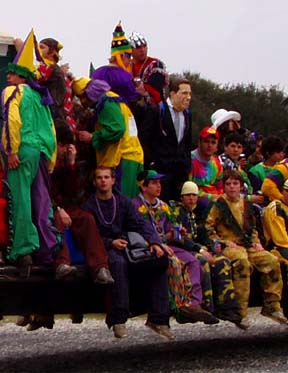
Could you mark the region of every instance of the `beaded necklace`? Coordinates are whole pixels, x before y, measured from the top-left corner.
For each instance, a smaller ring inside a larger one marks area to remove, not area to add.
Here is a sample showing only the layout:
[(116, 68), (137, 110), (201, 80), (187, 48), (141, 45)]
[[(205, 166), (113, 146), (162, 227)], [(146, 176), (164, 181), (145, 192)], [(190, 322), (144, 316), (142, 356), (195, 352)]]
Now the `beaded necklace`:
[(104, 215), (99, 203), (98, 199), (95, 194), (95, 199), (96, 205), (99, 215), (101, 219), (105, 226), (106, 225), (112, 225), (115, 219), (117, 210), (116, 201), (116, 199), (113, 193), (112, 195), (112, 199), (113, 203), (112, 210), (113, 211), (111, 220), (109, 221), (105, 219)]

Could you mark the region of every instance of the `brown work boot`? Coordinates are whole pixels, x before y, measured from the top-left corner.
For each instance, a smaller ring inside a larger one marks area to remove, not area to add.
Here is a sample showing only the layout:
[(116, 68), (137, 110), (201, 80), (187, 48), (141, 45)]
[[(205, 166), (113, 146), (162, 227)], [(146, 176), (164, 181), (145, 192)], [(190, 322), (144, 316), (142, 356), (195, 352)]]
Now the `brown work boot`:
[(114, 334), (114, 336), (117, 338), (124, 338), (128, 337), (128, 332), (125, 324), (116, 324), (112, 327)]
[(174, 334), (170, 331), (170, 329), (168, 325), (160, 325), (147, 321), (145, 325), (162, 337), (163, 337), (171, 341), (175, 339), (175, 338)]
[(193, 322), (201, 321), (207, 324), (211, 325), (219, 323), (219, 319), (216, 317), (211, 313), (201, 308), (200, 306), (193, 305), (191, 306), (184, 306), (179, 308), (180, 315), (186, 318), (186, 319), (190, 319), (192, 323)]
[(105, 285), (112, 284), (114, 283), (114, 279), (113, 279), (111, 274), (109, 270), (105, 267), (101, 267), (97, 272), (92, 272), (92, 274), (93, 282)]

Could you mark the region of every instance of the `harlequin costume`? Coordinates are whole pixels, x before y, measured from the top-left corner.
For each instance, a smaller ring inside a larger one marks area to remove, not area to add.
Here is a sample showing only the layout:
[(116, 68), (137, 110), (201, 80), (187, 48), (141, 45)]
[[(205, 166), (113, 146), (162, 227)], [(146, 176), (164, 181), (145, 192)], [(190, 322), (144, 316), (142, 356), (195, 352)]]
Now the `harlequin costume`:
[[(8, 65), (8, 71), (26, 79), (28, 84), (10, 85), (2, 91), (2, 102), (4, 117), (4, 122), (2, 136), (2, 148), (7, 156), (17, 153), (20, 163), (18, 167), (7, 171), (7, 179), (11, 193), (13, 205), (12, 210), (13, 240), (12, 245), (7, 248), (7, 256), (10, 261), (16, 261), (19, 257), (35, 253), (36, 261), (46, 264), (52, 263), (53, 249), (58, 244), (51, 225), (51, 216), (50, 201), (48, 189), (49, 185), (49, 172), (53, 170), (56, 157), (56, 139), (54, 125), (48, 105), (43, 104), (45, 98), (36, 90), (31, 88), (29, 84), (33, 85), (34, 70), (33, 61), (34, 34), (32, 29), (26, 40), (23, 47), (17, 54), (13, 63)], [(49, 171), (47, 165), (49, 163)]]
[(249, 169), (248, 176), (253, 188), (253, 192), (255, 193), (262, 190), (261, 189), (262, 183), (263, 183), (265, 179), (272, 170), (274, 168), (271, 166), (265, 165), (264, 162), (260, 162)]
[(268, 197), (271, 201), (277, 199), (281, 199), (282, 197), (281, 188), (284, 183), (285, 180), (288, 179), (288, 158), (285, 158), (284, 160), (274, 166), (270, 173), (268, 174), (263, 183), (261, 189), (264, 195)]
[[(103, 166), (116, 168), (116, 181), (120, 191), (127, 196), (133, 198), (138, 194), (138, 189), (136, 181), (136, 177), (143, 167), (143, 151), (137, 136), (137, 130), (135, 120), (129, 108), (118, 95), (109, 90), (109, 85), (103, 81), (97, 80), (91, 80), (84, 78), (75, 79), (72, 86), (75, 93), (79, 96), (86, 94), (91, 101), (95, 103), (93, 117), (91, 121), (96, 126), (92, 136), (92, 144), (96, 152), (96, 156), (97, 166)], [(97, 89), (102, 86), (102, 92), (100, 93), (101, 89)]]
[(137, 92), (133, 81), (133, 77), (131, 73), (131, 68), (124, 65), (122, 60), (122, 56), (125, 52), (125, 54), (131, 55), (132, 51), (130, 44), (124, 33), (121, 22), (119, 22), (114, 31), (112, 40), (111, 45), (111, 57), (114, 57), (116, 61), (115, 65), (113, 64), (102, 66), (94, 70), (92, 75), (92, 79), (97, 79), (106, 81), (110, 86), (112, 91), (121, 96), (123, 100), (127, 103), (131, 103), (135, 101), (139, 98), (139, 94)]

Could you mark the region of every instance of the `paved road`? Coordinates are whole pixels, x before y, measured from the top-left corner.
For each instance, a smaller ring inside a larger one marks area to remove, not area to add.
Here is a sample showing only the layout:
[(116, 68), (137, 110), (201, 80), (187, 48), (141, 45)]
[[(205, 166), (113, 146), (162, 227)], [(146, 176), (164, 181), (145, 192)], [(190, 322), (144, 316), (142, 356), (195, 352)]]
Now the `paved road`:
[(288, 326), (279, 325), (259, 315), (259, 309), (252, 309), (250, 315), (253, 325), (249, 330), (245, 332), (238, 329), (232, 324), (224, 322), (214, 326), (206, 326), (202, 324), (193, 324), (179, 325), (172, 321), (171, 325), (177, 337), (175, 342), (167, 342), (142, 325), (144, 321), (143, 317), (129, 320), (128, 327), (130, 335), (130, 339), (120, 340), (115, 339), (99, 317), (86, 319), (79, 325), (72, 325), (68, 319), (57, 319), (53, 330), (41, 330), (30, 332), (9, 322), (2, 322), (0, 329), (1, 336), (0, 367), (0, 372), (99, 372), (103, 373), (114, 372), (186, 373), (195, 371), (200, 372), (288, 372)]

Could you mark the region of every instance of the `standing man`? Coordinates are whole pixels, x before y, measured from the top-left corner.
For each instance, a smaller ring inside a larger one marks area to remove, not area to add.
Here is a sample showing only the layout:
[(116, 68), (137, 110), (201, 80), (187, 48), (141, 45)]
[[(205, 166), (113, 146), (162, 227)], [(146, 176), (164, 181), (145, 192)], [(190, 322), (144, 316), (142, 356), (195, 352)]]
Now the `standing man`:
[[(96, 192), (87, 201), (83, 206), (84, 209), (92, 213), (95, 218), (102, 238), (109, 257), (110, 270), (115, 281), (111, 288), (111, 308), (107, 315), (106, 321), (109, 328), (112, 326), (115, 337), (120, 338), (128, 337), (127, 329), (125, 324), (129, 316), (129, 279), (128, 275), (129, 265), (128, 260), (125, 254), (125, 249), (128, 243), (124, 237), (127, 232), (132, 231), (140, 233), (150, 245), (151, 252), (155, 252), (158, 258), (164, 255), (158, 235), (150, 228), (145, 223), (141, 216), (137, 213), (132, 201), (123, 195), (112, 189), (115, 182), (115, 178), (111, 168), (100, 167), (95, 170), (95, 184)], [(149, 303), (148, 316), (146, 325), (154, 331), (170, 340), (174, 339), (174, 335), (170, 332), (169, 325), (168, 282), (165, 265), (157, 270), (148, 272), (146, 277), (149, 284)], [(146, 274), (141, 272), (142, 276)]]
[(143, 91), (142, 93), (148, 97), (147, 101), (151, 104), (157, 104), (161, 101), (164, 101), (164, 90), (168, 85), (169, 77), (164, 63), (160, 60), (156, 58), (148, 56), (148, 49), (147, 42), (144, 36), (134, 31), (129, 38), (129, 41), (132, 48), (132, 72), (136, 85), (143, 83), (142, 87)]
[(79, 140), (87, 143), (91, 143), (96, 152), (96, 156), (97, 166), (102, 166), (116, 168), (116, 177), (118, 188), (122, 193), (131, 198), (135, 197), (138, 193), (138, 189), (136, 181), (137, 176), (143, 167), (143, 151), (138, 138), (136, 125), (134, 117), (130, 109), (120, 96), (110, 90), (109, 84), (104, 81), (96, 79), (92, 80), (88, 78), (82, 77), (73, 80), (72, 87), (73, 91), (79, 98), (83, 107), (93, 109), (93, 114), (91, 121), (91, 127), (95, 129), (93, 133), (86, 131), (79, 131), (78, 136)]
[(215, 201), (223, 192), (222, 178), (223, 174), (223, 169), (219, 159), (216, 155), (218, 145), (219, 135), (218, 131), (208, 125), (202, 129), (199, 136), (198, 147), (191, 153), (191, 167), (189, 175), (189, 180), (197, 184), (199, 188), (199, 197), (197, 203), (197, 217), (203, 216), (210, 200)]
[(148, 169), (152, 165), (157, 172), (165, 174), (162, 183), (162, 191), (161, 198), (167, 202), (172, 199), (178, 200), (182, 184), (187, 180), (191, 163), (192, 138), (191, 123), (191, 113), (189, 109), (192, 94), (190, 81), (183, 78), (177, 78), (170, 81), (169, 88), (169, 96), (167, 100), (162, 102), (159, 105), (149, 108), (139, 131), (139, 138), (144, 151), (144, 163)]
[(138, 92), (133, 81), (133, 77), (131, 71), (131, 63), (132, 51), (131, 46), (123, 30), (121, 21), (119, 21), (113, 33), (113, 36), (111, 44), (111, 55), (108, 65), (101, 66), (95, 69), (92, 75), (92, 79), (96, 79), (106, 81), (110, 86), (112, 91), (116, 93), (131, 107), (137, 106), (142, 97)]
[(7, 248), (7, 256), (9, 261), (16, 262), (27, 271), (27, 276), (32, 263), (32, 253), (39, 264), (51, 264), (53, 259), (53, 250), (57, 244), (57, 240), (51, 229), (50, 214), (49, 181), (49, 172), (53, 170), (56, 157), (56, 140), (54, 126), (49, 106), (42, 104), (42, 98), (39, 92), (31, 87), (34, 77), (33, 55), (34, 41), (34, 33), (31, 31), (22, 48), (17, 54), (13, 63), (9, 64), (7, 77), (8, 87), (2, 91), (2, 101), (4, 116), (4, 121), (1, 144), (7, 157), (7, 178), (11, 193), (13, 205), (12, 210), (13, 242), (11, 246)]

